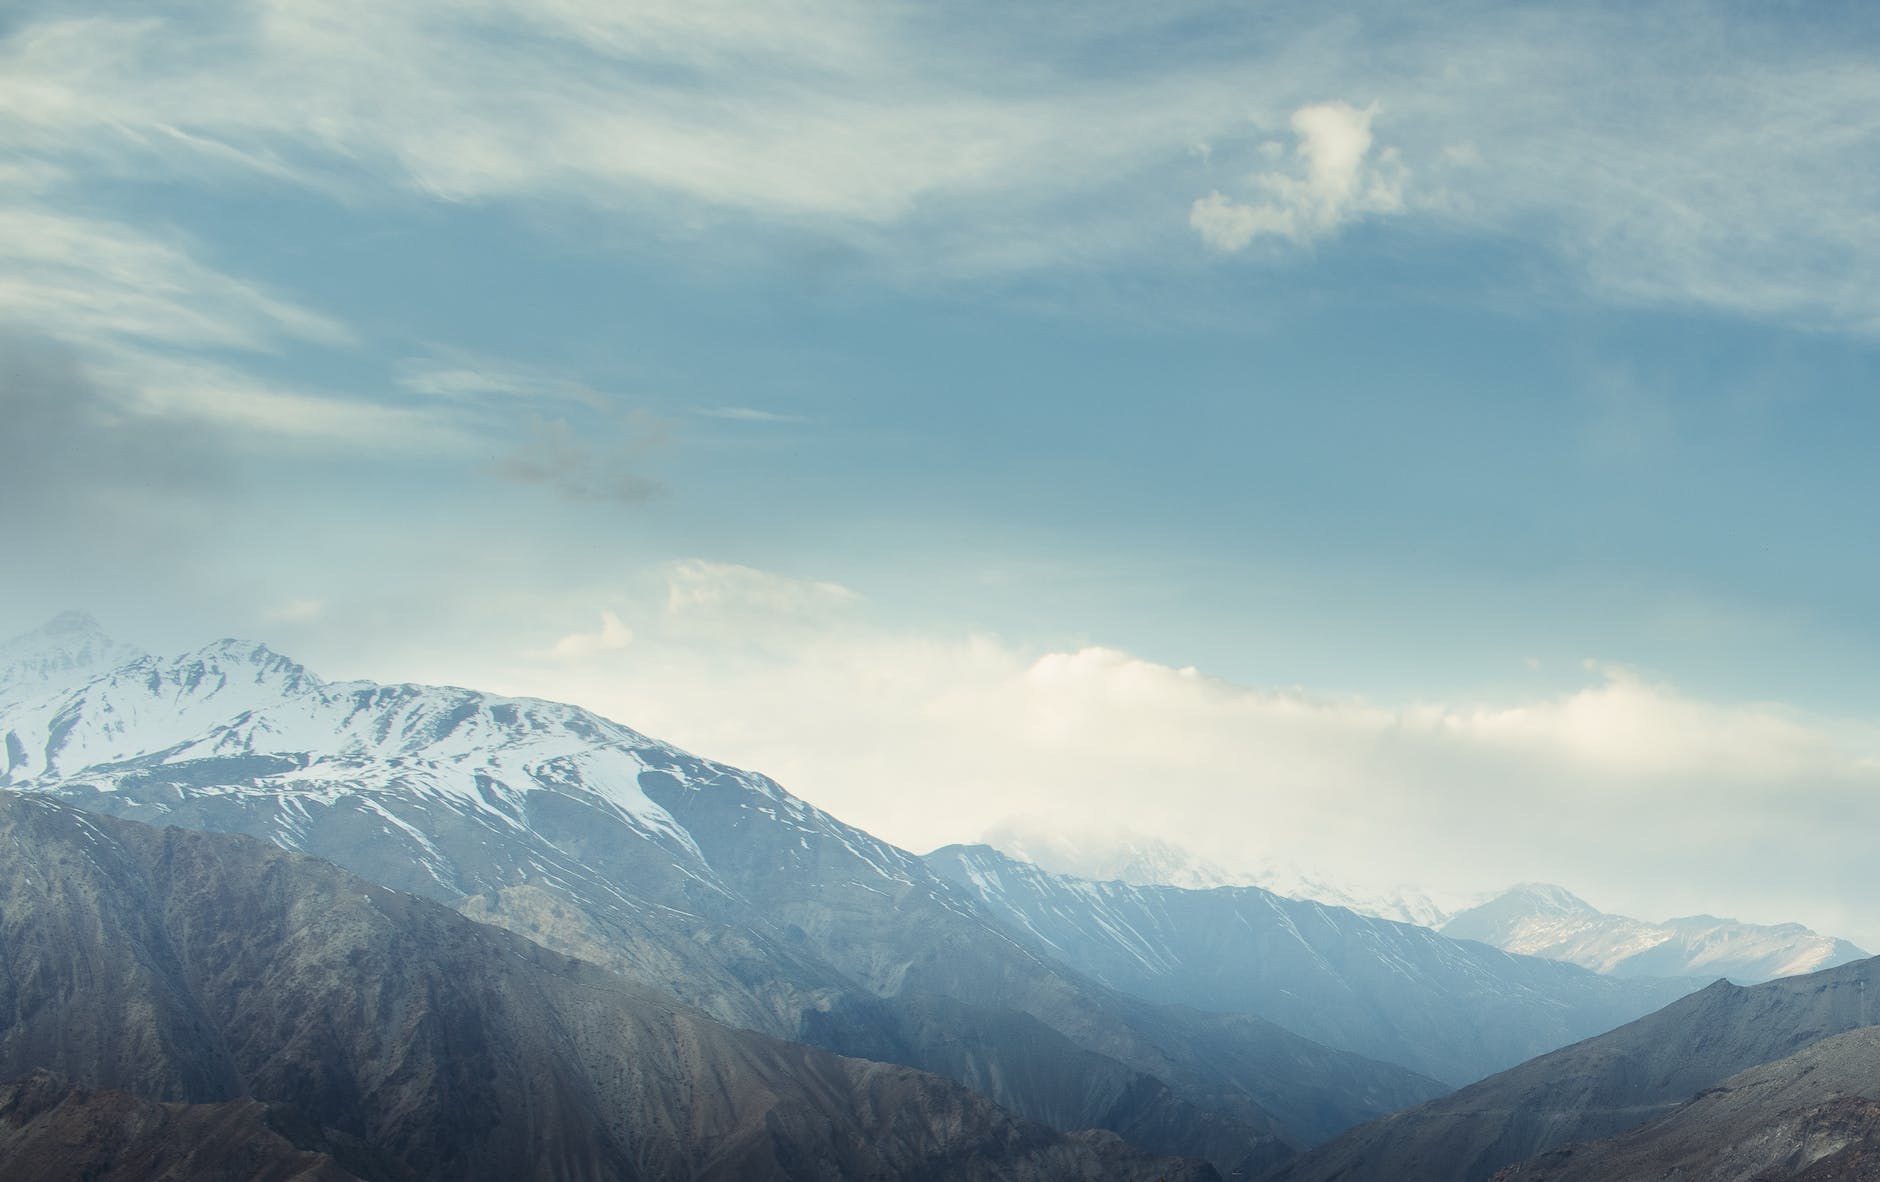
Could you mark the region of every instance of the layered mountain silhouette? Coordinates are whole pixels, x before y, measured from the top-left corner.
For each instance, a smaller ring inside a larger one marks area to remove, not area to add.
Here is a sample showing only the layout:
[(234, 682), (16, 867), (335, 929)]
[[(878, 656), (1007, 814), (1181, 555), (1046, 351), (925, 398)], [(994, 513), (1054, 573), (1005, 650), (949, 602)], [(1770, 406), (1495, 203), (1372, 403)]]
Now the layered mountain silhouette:
[(983, 846), (953, 846), (931, 853), (927, 862), (972, 894), (1038, 949), (1118, 989), (1156, 1000), (1218, 1011), (1259, 1013), (1325, 1044), (1404, 1064), (1453, 1084), (1466, 1083), (1566, 1043), (1604, 1031), (1691, 991), (1703, 983), (1685, 980), (1619, 981), (1555, 961), (1515, 955), (1327, 904), (1289, 899), (1252, 886), (1200, 890), (1092, 881), (1048, 873)]
[[(815, 809), (764, 777), (700, 758), (572, 706), (437, 687), (327, 682), (263, 645), (225, 640), (177, 658), (152, 658), (108, 641), (89, 621), (71, 616), (0, 650), (0, 783), (121, 818), (252, 836), (329, 860), (378, 885), (425, 898), (630, 979), (652, 996), (741, 1030), (946, 1076), (1025, 1119), (1061, 1131), (1107, 1129), (1146, 1153), (1204, 1156), (1224, 1172), (1253, 1176), (1354, 1125), (1428, 1100), (1480, 1074), (1644, 1013), (1687, 987), (1681, 982), (1622, 981), (1260, 891), (1114, 890), (1003, 861), (1004, 889), (986, 888), (987, 852), (944, 851), (923, 860)], [(75, 1074), (82, 1087), (115, 1085)]]
[[(1833, 1036), (1880, 1024), (1880, 957), (1745, 988), (1723, 981), (1626, 1026), (1538, 1058), (1442, 1098), (1356, 1129), (1275, 1170), (1271, 1178), (1288, 1182), (1473, 1182), (1550, 1151), (1607, 1138), (1668, 1114), (1739, 1073), (1795, 1055)], [(1687, 1122), (1728, 1109), (1712, 1103)], [(1743, 1113), (1742, 1133), (1752, 1130), (1757, 1117)], [(1760, 1117), (1782, 1115), (1773, 1107)]]
[(1064, 1134), (1013, 1117), (961, 1085), (912, 1069), (857, 1060), (727, 1027), (663, 995), (428, 902), (375, 886), (323, 862), (242, 837), (147, 826), (86, 814), (43, 798), (0, 794), (0, 1078), (19, 1081), (0, 1093), (0, 1176), (119, 1176), (547, 1180), (804, 1178), (1087, 1179), (1210, 1178), (1207, 1165), (1146, 1158), (1109, 1133)]
[(1227, 1017), (1155, 1005), (1105, 987), (1026, 947), (972, 899), (917, 858), (805, 804), (764, 777), (700, 759), (574, 707), (445, 688), (326, 682), (263, 646), (226, 640), (173, 660), (142, 657), (109, 669), (38, 659), (31, 674), (0, 683), (0, 720), (8, 783), (114, 816), (243, 834), (327, 858), (377, 883), (434, 899), (677, 996), (734, 1025), (862, 1057), (934, 1070), (978, 1089), (1019, 1115), (1062, 1129), (1107, 1128), (1154, 1152), (1203, 1152), (1225, 1169), (1252, 1172), (1362, 1120), (1441, 1093), (1442, 1085), (1405, 1068), (1326, 1048), (1257, 1017)]

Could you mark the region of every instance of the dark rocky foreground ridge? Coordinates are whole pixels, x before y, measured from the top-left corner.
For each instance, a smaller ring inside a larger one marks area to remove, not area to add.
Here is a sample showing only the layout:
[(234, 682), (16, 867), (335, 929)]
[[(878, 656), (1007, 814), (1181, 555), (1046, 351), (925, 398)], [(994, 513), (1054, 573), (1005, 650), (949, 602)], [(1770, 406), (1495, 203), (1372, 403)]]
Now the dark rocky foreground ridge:
[(1789, 1057), (1737, 1074), (1656, 1120), (1607, 1140), (1556, 1151), (1497, 1172), (1494, 1182), (1604, 1182), (1611, 1179), (1709, 1179), (1751, 1182), (1866, 1182), (1880, 1178), (1880, 1028), (1868, 1027), (1827, 1038)]
[[(0, 792), (0, 1079), (19, 1081), (0, 1095), (0, 1177), (205, 1177), (250, 1153), (252, 1176), (301, 1180), (430, 1178), (585, 1182), (604, 1179), (883, 1178), (992, 1180), (1214, 1178), (1209, 1166), (1142, 1156), (1108, 1133), (1063, 1134), (1012, 1116), (958, 1084), (908, 1068), (852, 1059), (726, 1027), (664, 995), (421, 900), (370, 884), (326, 863), (250, 839), (96, 818), (49, 800)], [(178, 1154), (205, 1152), (196, 1174)]]
[(27, 1078), (0, 1085), (0, 1164), (10, 1182), (314, 1182), (404, 1182), (417, 1177), (390, 1156), (312, 1124), (290, 1106), (243, 1100), (197, 1104), (144, 1100), (122, 1091), (82, 1089), (48, 1072), (36, 1071)]
[[(1270, 1172), (1273, 1182), (1481, 1182), (1501, 1169), (1561, 1149), (1608, 1138), (1668, 1114), (1736, 1075), (1810, 1050), (1828, 1038), (1880, 1024), (1880, 957), (1745, 988), (1723, 981), (1624, 1027), (1549, 1054), (1432, 1102), (1360, 1127)], [(1777, 1107), (1738, 1111), (1742, 1132), (1784, 1116)], [(1697, 1113), (1728, 1111), (1714, 1099)], [(1736, 1177), (1698, 1172), (1677, 1178)], [(1853, 1040), (1847, 1048), (1871, 1047), (1871, 1041)], [(1623, 1171), (1596, 1177), (1634, 1178)]]

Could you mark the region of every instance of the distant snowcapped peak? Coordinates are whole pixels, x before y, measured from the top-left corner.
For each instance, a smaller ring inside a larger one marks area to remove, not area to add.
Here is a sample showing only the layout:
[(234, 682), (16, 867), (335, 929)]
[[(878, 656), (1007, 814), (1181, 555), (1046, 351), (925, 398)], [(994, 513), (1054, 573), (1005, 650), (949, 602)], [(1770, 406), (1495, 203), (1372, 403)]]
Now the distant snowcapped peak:
[(112, 639), (88, 612), (65, 611), (43, 624), (0, 645), (0, 686), (22, 683), (44, 683), (69, 684), (102, 674), (145, 656), (142, 649)]
[(1508, 889), (1490, 903), (1502, 900), (1518, 901), (1531, 910), (1567, 915), (1600, 915), (1599, 910), (1562, 886), (1544, 883), (1520, 883)]
[(68, 610), (58, 614), (35, 631), (39, 634), (50, 635), (102, 635), (102, 629), (95, 617), (88, 612), (80, 610)]

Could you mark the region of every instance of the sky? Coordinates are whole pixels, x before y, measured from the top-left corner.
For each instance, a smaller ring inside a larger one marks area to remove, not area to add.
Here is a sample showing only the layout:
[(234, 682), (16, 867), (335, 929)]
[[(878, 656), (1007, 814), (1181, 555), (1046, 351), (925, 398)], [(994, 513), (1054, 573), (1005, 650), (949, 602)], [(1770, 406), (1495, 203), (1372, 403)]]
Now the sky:
[(1524, 880), (1559, 881), (1607, 910), (1800, 921), (1880, 948), (1871, 834), (1880, 831), (1880, 549), (1872, 545), (1880, 308), (1880, 11), (1845, 3), (1327, 5), (453, 0), (134, 4), (23, 0), (0, 15), (0, 634), (82, 607), (145, 648), (176, 652), (225, 634), (263, 639), (328, 676), (440, 682), (575, 701), (704, 754), (768, 772), (807, 799), (914, 850), (977, 837), (1009, 816), (1141, 831), (1232, 866), (1284, 859), (1330, 879), (1465, 894)]

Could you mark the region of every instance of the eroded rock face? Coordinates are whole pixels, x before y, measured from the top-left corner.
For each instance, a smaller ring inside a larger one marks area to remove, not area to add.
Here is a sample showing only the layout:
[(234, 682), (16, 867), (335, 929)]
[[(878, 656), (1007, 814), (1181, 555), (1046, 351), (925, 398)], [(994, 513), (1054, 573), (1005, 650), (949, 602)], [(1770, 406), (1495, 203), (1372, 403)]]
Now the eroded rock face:
[[(837, 1056), (724, 1026), (662, 994), (457, 915), (447, 908), (369, 884), (326, 863), (249, 839), (94, 818), (46, 799), (0, 794), (0, 1079), (50, 1068), (84, 1088), (114, 1088), (128, 1099), (78, 1099), (67, 1118), (41, 1102), (33, 1120), (80, 1120), (88, 1105), (127, 1105), (145, 1131), (133, 1147), (167, 1151), (214, 1119), (276, 1157), (321, 1144), (359, 1145), (378, 1155), (378, 1177), (567, 1180), (893, 1177), (973, 1180), (1209, 1178), (1208, 1166), (1146, 1158), (1109, 1135), (1067, 1136), (1013, 1117), (960, 1085), (919, 1071)], [(294, 1113), (313, 1134), (277, 1145), (262, 1135), (269, 1105)], [(345, 1178), (354, 1165), (306, 1160), (307, 1179)], [(40, 1153), (45, 1137), (17, 1142)]]
[[(355, 1144), (340, 1144), (287, 1107), (246, 1100), (199, 1104), (159, 1103), (118, 1090), (84, 1090), (55, 1075), (42, 1071), (0, 1087), (0, 1167), (13, 1182), (67, 1182), (78, 1177), (93, 1182), (402, 1182), (412, 1176), (390, 1159)], [(335, 1151), (353, 1167), (341, 1165)]]
[(1494, 1182), (1602, 1182), (1607, 1179), (1695, 1178), (1763, 1182), (1880, 1179), (1880, 1028), (1869, 1027), (1825, 1039), (1784, 1059), (1739, 1073), (1659, 1118), (1613, 1138), (1556, 1151), (1497, 1172)]
[(1565, 1147), (1606, 1138), (1654, 1120), (1742, 1071), (1785, 1059), (1830, 1037), (1880, 1024), (1880, 957), (1745, 988), (1722, 982), (1609, 1033), (1538, 1058), (1441, 1099), (1362, 1126), (1276, 1170), (1271, 1176), (1289, 1182), (1423, 1182), (1487, 1179), (1499, 1169)]

